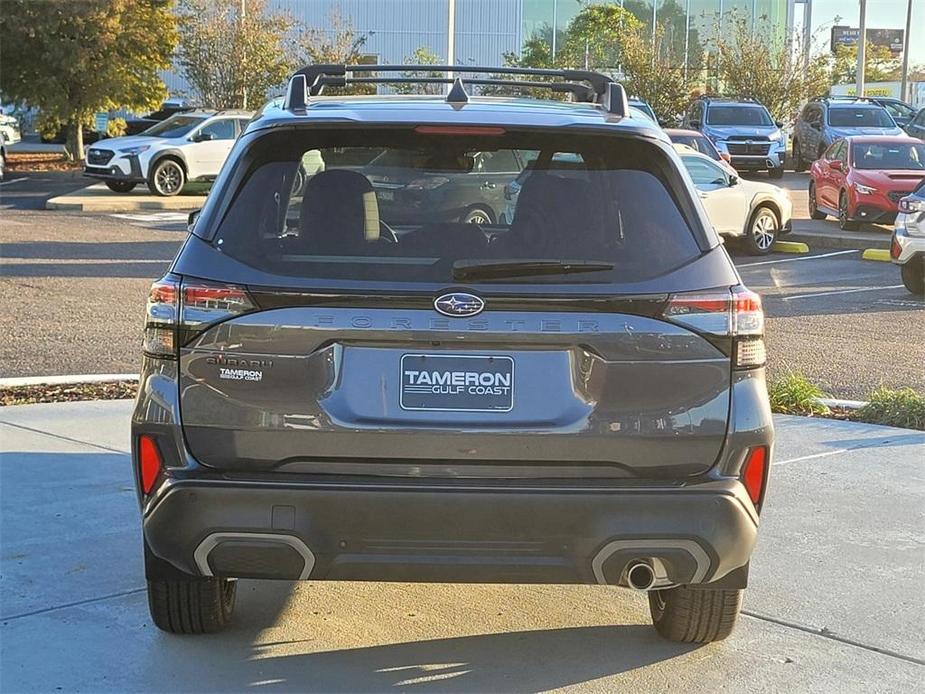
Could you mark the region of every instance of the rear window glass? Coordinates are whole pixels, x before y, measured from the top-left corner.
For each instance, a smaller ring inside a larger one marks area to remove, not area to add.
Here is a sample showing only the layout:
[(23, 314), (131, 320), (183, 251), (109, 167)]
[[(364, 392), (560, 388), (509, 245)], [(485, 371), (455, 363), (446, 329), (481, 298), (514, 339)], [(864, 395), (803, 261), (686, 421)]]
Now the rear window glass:
[(829, 124), (836, 127), (870, 127), (893, 128), (895, 125), (888, 113), (883, 108), (863, 108), (839, 107), (829, 109)]
[[(252, 144), (248, 157), (239, 162), (248, 172), (226, 211), (212, 240), (224, 253), (262, 271), (285, 276), (403, 282), (451, 283), (458, 280), (541, 283), (642, 281), (670, 271), (700, 256), (701, 250), (671, 191), (661, 167), (670, 161), (649, 143), (608, 136), (568, 135), (488, 129), (436, 130), (423, 127), (411, 130), (398, 128), (309, 130), (266, 134)], [(583, 264), (580, 272), (559, 271), (549, 264)]]

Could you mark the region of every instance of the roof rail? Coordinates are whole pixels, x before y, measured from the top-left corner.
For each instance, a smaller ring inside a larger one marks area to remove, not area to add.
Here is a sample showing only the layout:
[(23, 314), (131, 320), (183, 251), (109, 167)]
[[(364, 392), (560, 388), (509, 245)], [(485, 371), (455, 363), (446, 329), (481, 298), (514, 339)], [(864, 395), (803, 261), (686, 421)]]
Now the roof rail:
[(868, 103), (872, 100), (868, 97), (859, 97), (851, 95), (820, 95), (810, 99), (810, 101), (834, 101), (857, 102), (866, 102)]
[[(339, 87), (355, 84), (446, 84), (453, 85), (449, 95), (454, 103), (459, 103), (466, 84), (548, 89), (559, 92), (569, 92), (579, 101), (601, 104), (608, 112), (623, 116), (629, 115), (625, 92), (621, 84), (618, 90), (613, 89), (614, 81), (608, 76), (597, 72), (586, 70), (444, 65), (359, 65), (325, 64), (306, 66), (294, 73), (288, 85), (284, 108), (291, 110), (305, 108), (310, 97), (320, 95), (326, 86)], [(397, 73), (447, 73), (447, 77), (367, 76), (355, 76), (371, 73)], [(554, 77), (563, 81), (518, 80), (498, 78), (505, 75), (529, 77)], [(480, 74), (492, 75), (488, 78), (461, 76)], [(614, 97), (618, 93), (622, 94), (622, 98)]]
[(737, 101), (755, 103), (761, 103), (755, 98), (750, 96), (730, 95), (725, 94), (721, 95), (711, 94), (712, 95), (703, 94), (698, 97), (698, 100), (707, 102), (714, 101)]

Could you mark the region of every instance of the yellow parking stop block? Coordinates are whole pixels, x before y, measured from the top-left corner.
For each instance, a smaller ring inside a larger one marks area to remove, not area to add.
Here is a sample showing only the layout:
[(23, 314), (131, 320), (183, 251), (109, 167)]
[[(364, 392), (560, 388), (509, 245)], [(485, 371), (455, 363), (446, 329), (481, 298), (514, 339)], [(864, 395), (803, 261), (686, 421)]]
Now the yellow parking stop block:
[(886, 249), (867, 249), (863, 251), (862, 258), (865, 260), (888, 262), (891, 262), (890, 251)]
[(804, 253), (808, 253), (810, 249), (807, 244), (801, 242), (781, 241), (776, 241), (772, 248), (773, 251), (785, 253), (794, 253), (799, 254)]

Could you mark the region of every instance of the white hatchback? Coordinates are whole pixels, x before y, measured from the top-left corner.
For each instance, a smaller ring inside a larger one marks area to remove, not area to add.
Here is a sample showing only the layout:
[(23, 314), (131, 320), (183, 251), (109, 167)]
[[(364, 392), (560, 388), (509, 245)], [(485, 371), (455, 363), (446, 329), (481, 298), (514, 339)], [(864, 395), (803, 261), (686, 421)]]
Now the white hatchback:
[(680, 157), (699, 195), (710, 220), (719, 234), (741, 240), (747, 252), (756, 256), (769, 253), (779, 236), (790, 231), (792, 222), (792, 202), (787, 190), (768, 183), (744, 180), (730, 173), (710, 157), (691, 151), (680, 151)]

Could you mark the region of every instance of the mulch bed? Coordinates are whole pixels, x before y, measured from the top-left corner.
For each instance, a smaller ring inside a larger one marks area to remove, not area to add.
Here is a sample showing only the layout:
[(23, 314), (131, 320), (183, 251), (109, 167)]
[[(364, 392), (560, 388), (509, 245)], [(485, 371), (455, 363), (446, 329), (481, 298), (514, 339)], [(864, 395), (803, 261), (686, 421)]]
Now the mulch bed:
[(6, 157), (5, 168), (8, 173), (38, 172), (53, 171), (80, 171), (83, 167), (82, 163), (67, 160), (63, 154), (57, 153), (11, 153)]
[(42, 385), (11, 387), (0, 388), (0, 406), (93, 400), (109, 400), (135, 398), (138, 385), (137, 381), (119, 381), (112, 382), (57, 385)]

